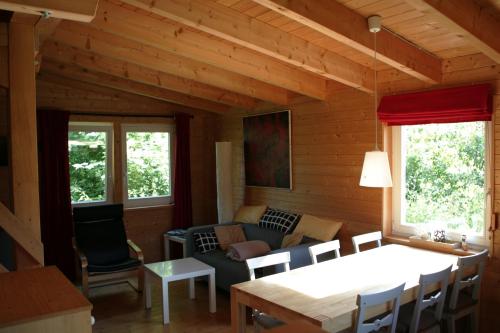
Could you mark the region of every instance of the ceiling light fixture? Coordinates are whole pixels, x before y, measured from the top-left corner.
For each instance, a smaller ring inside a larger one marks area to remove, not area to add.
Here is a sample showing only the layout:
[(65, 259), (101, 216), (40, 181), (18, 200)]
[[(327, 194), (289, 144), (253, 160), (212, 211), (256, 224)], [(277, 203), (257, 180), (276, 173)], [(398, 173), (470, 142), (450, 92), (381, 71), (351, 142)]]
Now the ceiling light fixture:
[(374, 104), (375, 126), (375, 149), (365, 153), (364, 161), (359, 186), (370, 187), (392, 187), (392, 181), (389, 164), (388, 156), (387, 152), (380, 150), (378, 146), (378, 131), (377, 108), (378, 103), (377, 94), (377, 72), (376, 68), (377, 62), (377, 34), (381, 29), (381, 16), (370, 16), (368, 19), (368, 23), (369, 31), (374, 34)]

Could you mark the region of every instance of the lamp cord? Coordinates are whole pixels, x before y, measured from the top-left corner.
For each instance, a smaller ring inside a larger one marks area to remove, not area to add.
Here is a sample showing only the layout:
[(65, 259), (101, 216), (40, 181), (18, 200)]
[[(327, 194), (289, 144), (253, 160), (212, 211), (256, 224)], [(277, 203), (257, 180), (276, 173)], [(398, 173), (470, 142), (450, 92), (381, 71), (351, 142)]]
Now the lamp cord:
[(374, 73), (374, 105), (375, 125), (375, 150), (379, 152), (378, 141), (378, 132), (377, 111), (377, 72), (376, 68), (377, 62), (377, 32), (374, 32), (374, 63), (373, 67)]

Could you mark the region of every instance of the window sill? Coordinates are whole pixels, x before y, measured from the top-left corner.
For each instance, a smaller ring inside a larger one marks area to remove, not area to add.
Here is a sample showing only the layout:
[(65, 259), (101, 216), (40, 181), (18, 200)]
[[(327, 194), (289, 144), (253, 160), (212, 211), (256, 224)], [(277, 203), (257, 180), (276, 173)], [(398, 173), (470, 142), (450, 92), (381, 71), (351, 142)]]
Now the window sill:
[(162, 209), (173, 208), (175, 204), (171, 203), (170, 204), (154, 205), (146, 206), (148, 205), (136, 207), (128, 207), (124, 208), (124, 211), (134, 211), (147, 210)]
[(419, 248), (436, 252), (447, 253), (460, 256), (465, 256), (475, 254), (480, 252), (470, 248), (467, 252), (461, 249), (438, 249), (429, 247), (411, 242), (407, 237), (395, 235), (389, 235), (384, 237), (384, 240), (389, 243), (391, 243), (409, 246)]

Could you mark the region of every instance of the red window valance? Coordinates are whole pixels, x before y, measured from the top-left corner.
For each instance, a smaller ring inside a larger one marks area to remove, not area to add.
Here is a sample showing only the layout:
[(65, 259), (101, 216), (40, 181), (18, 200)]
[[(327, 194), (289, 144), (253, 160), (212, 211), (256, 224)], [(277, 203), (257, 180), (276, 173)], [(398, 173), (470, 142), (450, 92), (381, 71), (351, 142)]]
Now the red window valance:
[(490, 86), (486, 84), (472, 86), (449, 88), (423, 92), (403, 94), (383, 97), (378, 109), (378, 116), (381, 121), (386, 123), (390, 126), (395, 125), (410, 125), (436, 123), (449, 123), (479, 121), (487, 121), (491, 120), (492, 112), (492, 105), (490, 91)]

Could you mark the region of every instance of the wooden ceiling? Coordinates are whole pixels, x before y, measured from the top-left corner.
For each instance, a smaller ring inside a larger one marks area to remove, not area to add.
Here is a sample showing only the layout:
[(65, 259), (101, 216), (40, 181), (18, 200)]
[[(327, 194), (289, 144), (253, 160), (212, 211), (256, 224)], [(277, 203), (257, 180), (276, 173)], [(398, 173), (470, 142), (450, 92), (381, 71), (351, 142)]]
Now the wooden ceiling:
[(431, 85), (441, 82), (444, 61), (452, 58), (482, 53), (500, 64), (500, 0), (490, 0), (288, 0), (99, 0), (96, 17), (89, 23), (53, 18), (40, 20), (37, 26), (40, 38), (41, 69), (39, 79), (55, 81), (57, 77), (82, 82), (148, 97), (194, 108), (225, 114), (234, 110), (251, 110), (265, 103), (278, 106), (290, 104), (298, 95), (324, 101), (337, 89), (347, 86), (369, 93), (373, 93), (373, 34), (367, 30), (367, 17), (376, 14), (382, 17), (383, 30), (377, 36), (378, 61), (376, 71), (397, 71)]

